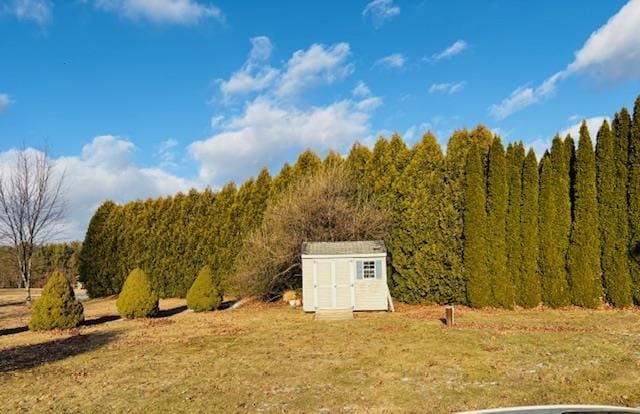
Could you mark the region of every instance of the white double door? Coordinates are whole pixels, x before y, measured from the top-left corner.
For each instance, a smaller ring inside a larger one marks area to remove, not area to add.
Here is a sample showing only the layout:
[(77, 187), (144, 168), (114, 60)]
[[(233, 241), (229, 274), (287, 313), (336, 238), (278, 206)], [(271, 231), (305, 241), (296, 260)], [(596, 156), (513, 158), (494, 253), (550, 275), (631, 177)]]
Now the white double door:
[(355, 302), (355, 290), (354, 286), (355, 278), (355, 263), (351, 260), (316, 260), (314, 263), (314, 292), (316, 309), (353, 309)]

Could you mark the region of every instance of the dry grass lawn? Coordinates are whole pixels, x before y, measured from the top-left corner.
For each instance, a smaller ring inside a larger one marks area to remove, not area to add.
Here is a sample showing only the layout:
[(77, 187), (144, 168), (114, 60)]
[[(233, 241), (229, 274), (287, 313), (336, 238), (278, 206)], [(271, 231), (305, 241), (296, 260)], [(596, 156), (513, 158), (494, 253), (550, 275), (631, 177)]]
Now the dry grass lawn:
[(165, 316), (149, 320), (116, 320), (114, 298), (85, 301), (85, 311), (89, 324), (76, 330), (53, 333), (32, 333), (21, 328), (29, 318), (25, 305), (13, 304), (8, 292), (0, 295), (0, 392), (3, 412), (285, 412), (425, 412), (444, 413), (465, 409), (544, 403), (590, 403), (640, 406), (640, 311), (586, 310), (476, 311), (458, 308), (458, 328), (448, 329), (439, 321), (443, 308), (397, 305), (397, 313), (359, 313), (353, 321), (315, 322), (312, 316), (282, 305), (251, 304), (239, 309), (200, 314), (183, 311), (184, 300), (173, 299), (160, 302)]

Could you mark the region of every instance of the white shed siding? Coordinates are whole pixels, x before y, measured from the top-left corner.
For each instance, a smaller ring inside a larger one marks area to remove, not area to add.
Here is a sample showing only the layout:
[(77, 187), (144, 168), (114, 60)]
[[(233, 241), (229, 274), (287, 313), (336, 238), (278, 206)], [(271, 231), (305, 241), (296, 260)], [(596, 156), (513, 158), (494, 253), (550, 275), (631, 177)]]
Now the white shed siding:
[(303, 310), (306, 312), (311, 312), (315, 311), (314, 293), (313, 268), (313, 259), (306, 259), (302, 258), (303, 288)]
[(360, 310), (364, 311), (369, 310), (387, 310), (387, 288), (386, 280), (357, 280), (355, 284), (355, 306), (354, 310), (358, 311)]

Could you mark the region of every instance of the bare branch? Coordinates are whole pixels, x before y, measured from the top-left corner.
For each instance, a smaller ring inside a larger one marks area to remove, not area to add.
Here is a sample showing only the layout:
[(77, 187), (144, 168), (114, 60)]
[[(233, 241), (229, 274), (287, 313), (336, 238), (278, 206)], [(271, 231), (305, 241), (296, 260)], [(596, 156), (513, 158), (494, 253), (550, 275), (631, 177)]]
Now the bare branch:
[(23, 284), (27, 290), (28, 299), (30, 299), (30, 290), (32, 257), (37, 247), (51, 240), (52, 235), (59, 230), (66, 208), (63, 186), (65, 174), (56, 175), (55, 165), (50, 158), (46, 149), (38, 150), (24, 147), (21, 151), (16, 151), (14, 163), (0, 175), (0, 244), (12, 246)]

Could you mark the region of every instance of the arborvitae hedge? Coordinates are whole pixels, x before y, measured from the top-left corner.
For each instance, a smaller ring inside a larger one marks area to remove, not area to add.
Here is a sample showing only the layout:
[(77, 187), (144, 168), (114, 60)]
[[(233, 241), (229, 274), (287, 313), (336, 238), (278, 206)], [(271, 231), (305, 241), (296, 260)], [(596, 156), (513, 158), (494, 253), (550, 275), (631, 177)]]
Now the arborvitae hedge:
[(567, 257), (571, 224), (571, 211), (569, 178), (569, 167), (570, 157), (560, 137), (556, 136), (552, 142), (551, 152), (542, 160), (540, 178), (540, 252), (543, 299), (545, 303), (552, 307), (567, 306), (570, 302), (570, 295), (567, 270)]
[(86, 286), (89, 295), (93, 297), (113, 294), (112, 283), (115, 277), (115, 265), (105, 266), (107, 260), (117, 252), (115, 243), (116, 235), (115, 229), (109, 227), (112, 222), (109, 217), (119, 208), (111, 201), (105, 201), (97, 210), (94, 214), (89, 224), (83, 244), (81, 253), (79, 257), (79, 269), (80, 281)]
[(485, 307), (492, 304), (491, 287), (487, 270), (486, 256), (487, 252), (486, 230), (487, 220), (485, 206), (486, 197), (484, 169), (482, 159), (481, 151), (478, 146), (474, 146), (469, 150), (467, 158), (464, 191), (464, 264), (467, 283), (467, 300), (470, 305), (476, 307)]
[(222, 302), (222, 291), (219, 281), (214, 276), (209, 266), (205, 266), (200, 271), (198, 275), (186, 296), (186, 300), (188, 308), (198, 312), (216, 310)]
[(75, 299), (74, 293), (70, 283), (62, 273), (54, 272), (44, 287), (41, 296), (34, 304), (32, 314), (28, 326), (30, 330), (69, 329), (77, 326), (84, 320), (83, 307), (81, 303)]
[[(631, 299), (629, 262), (627, 248), (629, 242), (628, 231), (628, 218), (626, 208), (626, 179), (618, 174), (616, 147), (613, 133), (605, 120), (598, 133), (596, 150), (597, 164), (597, 171), (596, 180), (597, 184), (599, 227), (599, 237), (602, 278), (606, 299), (614, 305), (628, 305)], [(616, 113), (614, 120), (614, 127), (617, 131), (619, 127), (619, 117)]]
[(520, 307), (531, 308), (537, 306), (541, 301), (541, 284), (538, 263), (539, 239), (538, 205), (539, 199), (539, 182), (538, 165), (534, 151), (530, 149), (524, 161), (522, 180), (521, 217), (521, 256), (519, 278), (515, 283), (516, 291), (516, 302)]
[(512, 307), (515, 295), (513, 281), (507, 271), (506, 228), (506, 217), (508, 201), (507, 171), (506, 166), (505, 153), (500, 139), (496, 136), (489, 151), (487, 183), (487, 200), (486, 204), (487, 216), (486, 248), (487, 252), (487, 268), (491, 282), (494, 305), (502, 307)]
[(366, 146), (356, 142), (352, 147), (346, 161), (347, 168), (351, 173), (353, 177), (357, 182), (362, 183), (364, 180), (368, 167), (367, 165), (370, 161), (372, 157), (372, 151)]
[[(310, 150), (302, 152), (293, 166), (287, 163), (273, 179), (266, 170), (238, 187), (232, 182), (215, 192), (209, 189), (155, 199), (134, 201), (123, 205), (104, 202), (90, 222), (80, 260), (80, 275), (92, 297), (119, 293), (130, 270), (139, 266), (151, 274), (151, 287), (161, 296), (185, 296), (199, 269), (208, 264), (220, 276), (223, 287), (233, 284), (238, 253), (251, 231), (261, 225), (264, 209), (276, 201), (296, 182), (322, 169), (330, 169), (342, 164), (361, 188), (362, 197), (369, 197), (393, 215), (394, 229), (386, 241), (389, 249), (389, 270), (391, 289), (401, 299), (413, 302), (466, 303), (476, 306), (536, 306), (540, 301), (555, 308), (572, 302), (594, 307), (596, 293), (602, 286), (584, 288), (594, 281), (594, 262), (577, 258), (587, 252), (579, 247), (600, 244), (601, 272), (605, 282), (605, 299), (617, 307), (640, 301), (640, 96), (635, 104), (633, 119), (624, 108), (616, 115), (609, 135), (604, 127), (597, 142), (596, 175), (597, 216), (593, 216), (592, 156), (585, 151), (576, 153), (573, 139), (556, 137), (539, 164), (530, 150), (525, 159), (523, 145), (512, 143), (505, 158), (503, 144), (485, 126), (454, 132), (444, 155), (436, 138), (429, 134), (410, 149), (398, 135), (379, 140), (372, 151), (366, 146), (355, 143), (346, 159), (331, 151), (323, 161)], [(599, 230), (594, 238), (592, 226)], [(584, 265), (587, 271), (575, 270)]]
[(600, 270), (600, 243), (598, 231), (598, 210), (596, 190), (596, 182), (595, 159), (593, 151), (593, 145), (585, 122), (583, 121), (580, 131), (579, 143), (576, 155), (574, 197), (574, 218), (568, 255), (568, 266), (572, 300), (573, 305), (595, 308), (599, 304), (601, 293)]
[(150, 279), (145, 272), (137, 268), (130, 273), (125, 282), (116, 302), (116, 306), (119, 314), (124, 318), (139, 318), (155, 316), (159, 310), (158, 296), (153, 290)]
[(640, 305), (640, 96), (636, 99), (634, 107), (632, 128), (629, 136), (628, 157), (628, 193), (629, 233), (630, 239), (628, 252), (629, 252), (631, 276), (633, 283), (633, 297), (636, 304)]
[(393, 293), (402, 300), (413, 303), (440, 303), (459, 302), (464, 299), (461, 293), (465, 287), (461, 273), (455, 274), (451, 271), (450, 242), (451, 236), (447, 234), (448, 229), (443, 223), (450, 222), (451, 206), (445, 184), (444, 171), (444, 156), (433, 134), (426, 134), (414, 149), (409, 163), (405, 169), (397, 187), (398, 195), (397, 219), (392, 232), (393, 245), (402, 246), (393, 252), (394, 272), (392, 279)]
[(521, 221), (522, 193), (522, 187), (523, 165), (525, 156), (524, 147), (521, 142), (514, 144), (509, 144), (507, 151), (507, 160), (508, 202), (506, 221), (506, 234), (507, 274), (512, 282), (512, 289), (508, 290), (512, 293), (511, 303), (518, 302), (518, 286), (522, 286), (522, 278), (520, 274), (522, 258)]

